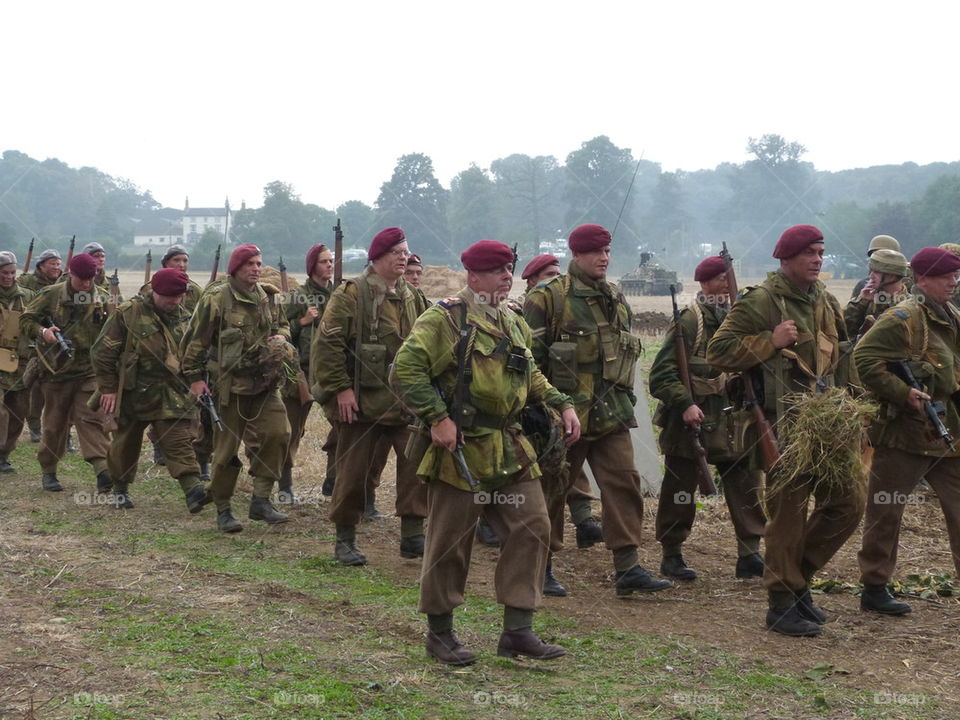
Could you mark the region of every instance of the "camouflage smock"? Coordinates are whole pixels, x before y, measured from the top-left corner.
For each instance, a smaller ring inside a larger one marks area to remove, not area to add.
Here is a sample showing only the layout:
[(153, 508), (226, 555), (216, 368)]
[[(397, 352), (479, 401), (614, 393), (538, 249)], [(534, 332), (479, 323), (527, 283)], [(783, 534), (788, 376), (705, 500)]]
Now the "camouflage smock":
[(34, 353), (30, 346), (34, 339), (23, 335), (20, 329), (17, 314), (22, 313), (36, 293), (15, 283), (11, 288), (0, 288), (0, 352), (8, 354), (4, 363), (4, 367), (16, 364), (16, 369), (11, 371), (0, 371), (0, 391), (23, 390), (22, 377), (27, 364)]

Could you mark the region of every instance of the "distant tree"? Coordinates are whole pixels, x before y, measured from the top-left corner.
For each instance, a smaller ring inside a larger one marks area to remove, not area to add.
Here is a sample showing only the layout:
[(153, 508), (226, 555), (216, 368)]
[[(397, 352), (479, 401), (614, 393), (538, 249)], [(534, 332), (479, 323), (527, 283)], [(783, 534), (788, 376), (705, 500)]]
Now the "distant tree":
[(335, 215), (330, 211), (315, 205), (303, 203), (290, 184), (274, 181), (265, 185), (263, 207), (253, 210), (240, 210), (235, 216), (230, 238), (240, 243), (254, 243), (265, 253), (265, 264), (276, 265), (281, 255), (287, 260), (303, 257), (309, 247), (318, 242), (329, 242), (330, 230), (335, 221)]
[(857, 202), (843, 202), (831, 205), (824, 213), (818, 225), (824, 233), (829, 253), (849, 256), (863, 262), (866, 269), (865, 254), (870, 237), (875, 233), (871, 233), (872, 210), (861, 207)]
[(816, 224), (821, 204), (813, 166), (800, 160), (805, 151), (804, 146), (796, 142), (788, 142), (779, 135), (765, 135), (758, 139), (750, 138), (746, 149), (754, 158), (738, 166), (730, 167), (728, 177), (733, 194), (729, 202), (722, 208), (719, 222), (730, 229), (728, 234), (737, 237), (745, 261), (758, 265), (769, 265), (770, 252), (785, 227), (799, 223)]
[(661, 173), (658, 182), (651, 195), (651, 205), (642, 222), (644, 243), (648, 249), (663, 253), (664, 261), (683, 271), (691, 269), (701, 258), (698, 248), (693, 246), (690, 230), (691, 219), (686, 211), (681, 172)]
[(562, 169), (554, 156), (530, 156), (522, 154), (514, 154), (491, 162), (491, 171), (495, 180), (495, 188), (500, 200), (501, 228), (500, 239), (509, 244), (519, 243), (520, 254), (529, 257), (538, 254), (541, 240), (553, 240), (563, 232), (565, 221), (560, 197), (564, 178)]
[(933, 181), (926, 190), (920, 200), (912, 205), (916, 218), (915, 231), (909, 235), (905, 234), (901, 237), (893, 233), (909, 250), (914, 252), (925, 246), (933, 246), (948, 242), (955, 243), (960, 241), (960, 175), (948, 175)]
[(227, 266), (229, 256), (233, 248), (224, 244), (224, 235), (213, 228), (208, 227), (200, 237), (190, 254), (190, 276), (203, 287), (209, 278), (209, 273), (212, 268), (212, 263), (217, 247), (221, 245), (221, 254), (220, 271), (224, 272)]
[(14, 252), (19, 254), (19, 250), (16, 246), (16, 232), (13, 226), (12, 226), (6, 222), (0, 221), (0, 248), (13, 250)]
[[(923, 238), (935, 233), (929, 225), (921, 231), (914, 217), (915, 211), (911, 204), (904, 202), (880, 202), (870, 211), (869, 229), (864, 238), (863, 249), (864, 255), (870, 238), (879, 234), (886, 234), (897, 238), (901, 245), (901, 250), (909, 258), (913, 253), (929, 243)], [(922, 208), (923, 200), (920, 204), (917, 210)]]
[(486, 172), (475, 165), (457, 175), (451, 183), (449, 223), (454, 251), (461, 252), (478, 240), (486, 238), (493, 239), (500, 239), (500, 219), (495, 185)]
[[(341, 220), (341, 225), (344, 235), (344, 242), (346, 247), (368, 247), (373, 237), (380, 229), (376, 225), (377, 216), (373, 208), (358, 200), (350, 200), (337, 207), (336, 214)], [(333, 233), (331, 228), (329, 242), (323, 241), (332, 247), (333, 243)]]
[(376, 204), (378, 228), (399, 226), (405, 231), (410, 245), (439, 264), (454, 261), (458, 255), (451, 244), (446, 221), (448, 194), (436, 179), (431, 159), (420, 152), (401, 156), (389, 181), (383, 183)]

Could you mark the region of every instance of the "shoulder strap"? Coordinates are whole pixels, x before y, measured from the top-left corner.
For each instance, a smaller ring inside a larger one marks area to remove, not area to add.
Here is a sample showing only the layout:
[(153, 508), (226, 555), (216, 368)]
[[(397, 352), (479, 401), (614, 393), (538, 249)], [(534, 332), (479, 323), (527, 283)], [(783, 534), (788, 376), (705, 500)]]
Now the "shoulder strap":
[(566, 299), (569, 294), (571, 283), (569, 274), (563, 274), (557, 281), (548, 283), (546, 287), (550, 293), (553, 304), (553, 311), (552, 315), (548, 320), (548, 332), (551, 341), (556, 341), (559, 337), (563, 316), (563, 312)]

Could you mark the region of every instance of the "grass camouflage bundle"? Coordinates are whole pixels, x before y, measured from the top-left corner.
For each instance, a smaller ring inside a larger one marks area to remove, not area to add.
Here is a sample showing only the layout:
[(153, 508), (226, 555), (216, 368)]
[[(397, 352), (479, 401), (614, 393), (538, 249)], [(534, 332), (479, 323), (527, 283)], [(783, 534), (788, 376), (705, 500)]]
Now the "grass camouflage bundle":
[(287, 341), (281, 337), (271, 337), (261, 349), (259, 360), (263, 375), (272, 387), (282, 386), (287, 383), (295, 383), (297, 379), (297, 373), (299, 369), (299, 358), (296, 349)]
[(778, 425), (782, 453), (772, 473), (766, 494), (773, 495), (793, 483), (796, 478), (808, 475), (815, 476), (815, 491), (825, 487), (828, 493), (838, 490), (848, 493), (852, 491), (860, 500), (866, 495), (867, 475), (862, 456), (866, 435), (866, 426), (878, 409), (875, 404), (853, 397), (843, 389), (832, 387), (818, 394), (797, 393), (786, 396), (785, 401), (790, 409)]

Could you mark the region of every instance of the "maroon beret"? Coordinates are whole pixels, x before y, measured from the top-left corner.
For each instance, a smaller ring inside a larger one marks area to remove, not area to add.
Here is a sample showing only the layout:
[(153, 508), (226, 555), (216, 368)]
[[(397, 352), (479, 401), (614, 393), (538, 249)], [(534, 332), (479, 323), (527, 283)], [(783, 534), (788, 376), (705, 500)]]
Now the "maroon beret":
[(68, 270), (71, 275), (80, 279), (91, 279), (95, 277), (97, 273), (97, 260), (90, 255), (85, 253), (80, 253), (73, 256), (68, 265)]
[(368, 260), (372, 262), (382, 256), (394, 246), (405, 240), (405, 233), (401, 228), (395, 227), (382, 229), (374, 238), (368, 250)]
[(560, 262), (558, 258), (551, 254), (542, 254), (533, 258), (525, 267), (520, 277), (525, 280), (536, 275), (549, 266), (555, 264), (559, 266)]
[(461, 254), (461, 262), (466, 269), (472, 271), (485, 271), (498, 269), (514, 261), (514, 251), (503, 242), (484, 239), (473, 244)]
[(779, 259), (788, 259), (795, 256), (811, 244), (818, 242), (823, 242), (823, 233), (813, 225), (793, 225), (782, 233), (774, 249), (772, 257)]
[(955, 272), (960, 269), (960, 257), (950, 251), (937, 247), (926, 247), (917, 252), (910, 261), (911, 268), (916, 276), (935, 276)]
[(312, 275), (314, 271), (318, 256), (323, 250), (327, 249), (326, 245), (322, 244), (316, 244), (309, 249), (306, 256), (306, 272), (308, 276)]
[(153, 291), (162, 296), (177, 296), (186, 293), (188, 285), (188, 276), (183, 272), (174, 268), (165, 268), (156, 272), (151, 278), (150, 283)]
[(568, 246), (575, 253), (581, 253), (594, 251), (606, 246), (612, 242), (612, 238), (609, 232), (603, 226), (596, 224), (582, 224), (573, 230), (568, 239)]
[(228, 274), (232, 275), (238, 270), (251, 258), (262, 254), (260, 250), (256, 245), (250, 244), (243, 244), (236, 247), (231, 254), (228, 266)]
[(724, 259), (719, 256), (711, 256), (706, 258), (696, 266), (695, 270), (694, 281), (701, 282), (712, 280), (726, 270), (726, 265)]
[(407, 266), (413, 265), (422, 267), (422, 260), (418, 254), (411, 253), (407, 261)]

